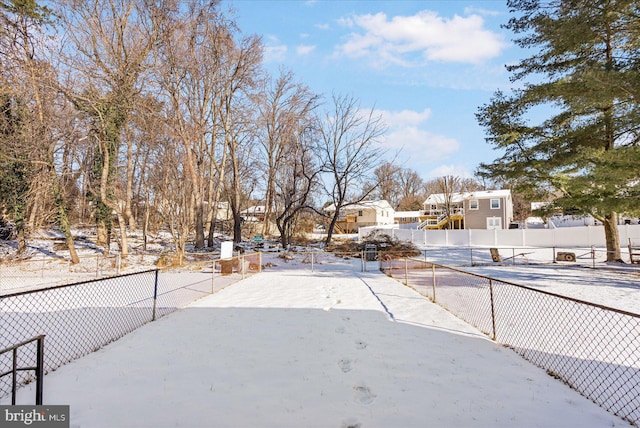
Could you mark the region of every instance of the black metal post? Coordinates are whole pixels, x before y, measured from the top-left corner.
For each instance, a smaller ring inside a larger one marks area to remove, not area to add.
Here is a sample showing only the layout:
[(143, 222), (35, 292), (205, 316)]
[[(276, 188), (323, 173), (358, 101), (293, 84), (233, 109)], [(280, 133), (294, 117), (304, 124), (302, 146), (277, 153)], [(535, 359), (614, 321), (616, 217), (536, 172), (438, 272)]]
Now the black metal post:
[(44, 336), (40, 336), (37, 341), (37, 353), (36, 376), (36, 405), (43, 405), (43, 392), (44, 370)]
[(159, 270), (155, 271), (154, 291), (153, 302), (152, 317), (152, 321), (156, 321), (156, 310), (157, 300), (158, 286), (158, 282)]
[(17, 380), (17, 347), (15, 347), (12, 351), (12, 395), (11, 404), (14, 405), (16, 404), (16, 400)]
[(492, 329), (493, 335), (492, 339), (495, 341), (497, 336), (496, 332), (495, 311), (494, 301), (493, 284), (493, 280), (489, 279), (490, 299), (491, 303), (491, 307)]

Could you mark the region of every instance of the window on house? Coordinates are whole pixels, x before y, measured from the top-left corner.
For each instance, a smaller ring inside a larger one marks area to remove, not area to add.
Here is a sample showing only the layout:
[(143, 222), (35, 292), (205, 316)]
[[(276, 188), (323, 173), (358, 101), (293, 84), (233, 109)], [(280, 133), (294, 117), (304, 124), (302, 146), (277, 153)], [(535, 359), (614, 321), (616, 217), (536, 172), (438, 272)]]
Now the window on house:
[(358, 211), (358, 216), (361, 217), (363, 216), (363, 211), (361, 210)]
[(498, 199), (491, 199), (490, 202), (490, 208), (493, 209), (499, 209), (500, 207), (500, 200)]
[(470, 200), (469, 203), (469, 209), (472, 210), (477, 210), (479, 209), (479, 205), (478, 200)]

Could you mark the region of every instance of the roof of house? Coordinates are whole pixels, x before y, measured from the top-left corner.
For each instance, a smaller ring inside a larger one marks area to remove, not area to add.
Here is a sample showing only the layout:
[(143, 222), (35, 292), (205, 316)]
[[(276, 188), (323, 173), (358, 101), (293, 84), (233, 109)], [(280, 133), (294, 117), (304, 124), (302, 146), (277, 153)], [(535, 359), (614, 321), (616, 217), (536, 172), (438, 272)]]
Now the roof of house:
[[(363, 201), (357, 204), (353, 204), (347, 205), (342, 207), (343, 210), (347, 210), (351, 211), (356, 210), (377, 209), (378, 210), (393, 209), (389, 203), (385, 200), (377, 200), (375, 201)], [(332, 204), (324, 208), (324, 211), (329, 211), (327, 212), (335, 211), (335, 204)]]
[[(511, 191), (508, 189), (503, 189), (499, 190), (494, 190), (480, 191), (456, 193), (451, 193), (451, 203), (457, 203), (470, 199), (483, 199), (507, 197), (511, 195)], [(446, 200), (444, 192), (439, 194), (432, 194), (425, 200), (424, 204), (443, 204)]]

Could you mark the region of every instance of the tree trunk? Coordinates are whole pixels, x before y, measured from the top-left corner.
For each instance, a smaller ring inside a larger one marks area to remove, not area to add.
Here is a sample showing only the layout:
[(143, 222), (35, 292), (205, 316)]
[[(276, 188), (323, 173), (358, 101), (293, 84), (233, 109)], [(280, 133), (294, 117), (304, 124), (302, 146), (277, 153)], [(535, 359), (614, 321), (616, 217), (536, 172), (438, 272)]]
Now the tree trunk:
[(76, 251), (73, 237), (71, 231), (64, 200), (60, 186), (59, 179), (52, 165), (50, 167), (50, 175), (52, 183), (54, 201), (57, 211), (58, 223), (65, 238), (68, 250), (69, 250), (72, 264), (79, 264), (80, 261)]
[[(132, 232), (136, 230), (136, 220), (132, 211), (133, 189), (134, 174), (133, 159), (133, 138), (128, 138), (127, 147), (127, 176), (126, 193), (124, 199), (124, 213), (127, 224)], [(126, 228), (123, 232), (123, 243), (126, 242)]]
[(204, 232), (204, 212), (201, 193), (199, 190), (195, 192), (196, 202), (195, 211), (195, 249), (202, 249), (205, 247)]
[(339, 209), (336, 208), (336, 210), (333, 217), (332, 218), (327, 230), (327, 237), (325, 243), (328, 246), (331, 242), (335, 226), (336, 225), (339, 213)]
[[(24, 228), (24, 226), (20, 226), (22, 227), (17, 227), (17, 238), (18, 246), (17, 253), (20, 254), (24, 253), (27, 247), (27, 243), (26, 236)], [(21, 221), (24, 223), (23, 219)]]
[(605, 232), (607, 253), (607, 262), (623, 262), (621, 255), (619, 233), (617, 225), (618, 221), (618, 215), (615, 211), (611, 213), (606, 214), (602, 220)]
[(117, 212), (118, 225), (120, 229), (121, 233), (120, 246), (121, 257), (125, 260), (128, 256), (128, 246), (127, 227), (126, 220), (124, 216), (121, 212)]
[(234, 216), (233, 238), (234, 243), (240, 243), (242, 240), (242, 230), (241, 217), (239, 214)]
[(96, 240), (96, 244), (104, 249), (105, 254), (109, 253), (110, 249), (110, 225), (103, 219), (98, 218), (96, 221), (96, 231), (97, 235)]

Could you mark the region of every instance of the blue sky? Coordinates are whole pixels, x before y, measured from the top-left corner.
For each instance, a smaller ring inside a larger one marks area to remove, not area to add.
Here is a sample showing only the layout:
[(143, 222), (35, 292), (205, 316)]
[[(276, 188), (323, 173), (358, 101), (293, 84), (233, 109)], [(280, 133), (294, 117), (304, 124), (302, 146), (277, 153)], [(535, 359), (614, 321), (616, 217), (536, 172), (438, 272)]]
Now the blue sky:
[(384, 143), (390, 157), (398, 151), (397, 162), (416, 171), (426, 180), (446, 174), (471, 177), (479, 163), (491, 161), (500, 155), (485, 142), (484, 130), (476, 123), (475, 114), (479, 106), (487, 102), (496, 89), (509, 90), (511, 86), (504, 65), (522, 58), (522, 53), (511, 41), (512, 34), (499, 26), (508, 21), (509, 16), (505, 1), (469, 1), (461, 0), (439, 1), (365, 1), (225, 0), (224, 5), (235, 9), (236, 21), (243, 34), (260, 34), (266, 48), (264, 60), (266, 69), (276, 75), (281, 67), (293, 71), (298, 79), (330, 102), (332, 93), (352, 95), (360, 100), (361, 108), (378, 110), (388, 127)]

